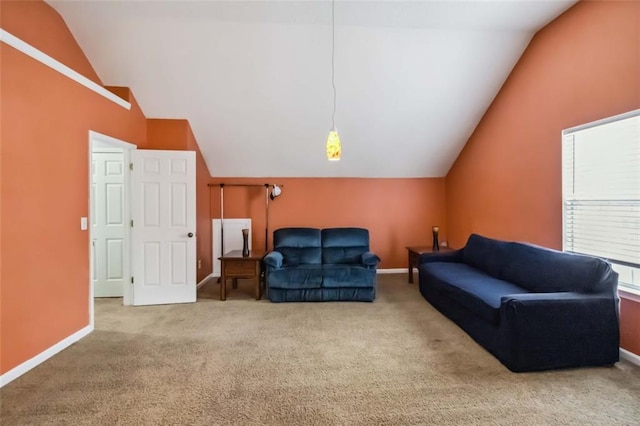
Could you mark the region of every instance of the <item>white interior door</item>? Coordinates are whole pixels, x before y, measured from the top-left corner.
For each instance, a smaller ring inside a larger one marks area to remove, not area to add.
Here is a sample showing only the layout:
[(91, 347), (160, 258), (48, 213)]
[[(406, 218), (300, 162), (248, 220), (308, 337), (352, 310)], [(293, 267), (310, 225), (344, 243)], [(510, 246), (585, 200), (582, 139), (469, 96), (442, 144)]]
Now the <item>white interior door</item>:
[(132, 193), (132, 257), (133, 305), (147, 305), (196, 302), (196, 237), (195, 152), (185, 151), (138, 150), (133, 152)]
[(93, 274), (92, 278), (95, 297), (123, 297), (125, 283), (129, 275), (127, 270), (128, 262), (128, 254), (126, 250), (126, 232), (127, 216), (126, 207), (124, 154), (122, 149), (110, 149), (112, 150), (93, 151), (92, 156), (92, 188), (93, 212), (92, 216), (93, 256)]

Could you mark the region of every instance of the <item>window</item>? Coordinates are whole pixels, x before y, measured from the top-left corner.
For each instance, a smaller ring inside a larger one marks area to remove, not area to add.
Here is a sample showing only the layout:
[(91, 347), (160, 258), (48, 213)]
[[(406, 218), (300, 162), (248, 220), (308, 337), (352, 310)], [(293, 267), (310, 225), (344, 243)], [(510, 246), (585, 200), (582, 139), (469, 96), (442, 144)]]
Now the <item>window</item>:
[(640, 109), (629, 113), (563, 131), (562, 151), (563, 199), (563, 247), (565, 251), (596, 256), (608, 259), (619, 274), (619, 289), (640, 294)]

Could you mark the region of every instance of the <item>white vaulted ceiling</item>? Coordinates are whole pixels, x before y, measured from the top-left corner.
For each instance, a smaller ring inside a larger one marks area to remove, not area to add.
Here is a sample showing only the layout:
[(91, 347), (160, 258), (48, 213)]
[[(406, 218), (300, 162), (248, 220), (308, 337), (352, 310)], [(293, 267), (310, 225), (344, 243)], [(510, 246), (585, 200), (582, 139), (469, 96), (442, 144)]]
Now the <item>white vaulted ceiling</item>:
[(212, 175), (228, 177), (437, 177), (446, 175), (470, 135), (536, 31), (574, 4), (576, 0), (442, 1), (414, 2), (394, 1), (337, 1), (335, 6), (336, 38), (335, 66), (337, 94), (336, 124), (344, 145), (341, 162), (327, 162), (324, 150), (332, 114), (331, 60), (331, 3), (327, 1), (228, 1), (52, 1), (48, 2), (61, 14), (105, 85), (130, 86), (147, 118), (188, 118)]

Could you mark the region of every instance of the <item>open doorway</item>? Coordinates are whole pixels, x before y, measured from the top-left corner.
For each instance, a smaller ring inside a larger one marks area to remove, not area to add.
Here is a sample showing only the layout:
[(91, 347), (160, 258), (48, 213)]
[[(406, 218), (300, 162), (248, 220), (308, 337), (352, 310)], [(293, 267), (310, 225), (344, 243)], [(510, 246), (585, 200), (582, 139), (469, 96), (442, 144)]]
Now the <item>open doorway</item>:
[(90, 254), (90, 318), (93, 326), (95, 297), (123, 297), (123, 305), (146, 305), (196, 302), (197, 297), (196, 282), (196, 191), (195, 151), (138, 150), (135, 145), (93, 131), (89, 133), (90, 170), (89, 177), (90, 189), (88, 222)]
[(90, 131), (89, 136), (90, 159), (89, 176), (90, 192), (88, 225), (90, 250), (90, 303), (91, 317), (93, 321), (93, 298), (98, 297), (122, 297), (125, 305), (131, 304), (130, 223), (131, 219), (130, 204), (131, 182), (129, 168), (132, 150), (136, 149), (135, 145), (96, 132)]

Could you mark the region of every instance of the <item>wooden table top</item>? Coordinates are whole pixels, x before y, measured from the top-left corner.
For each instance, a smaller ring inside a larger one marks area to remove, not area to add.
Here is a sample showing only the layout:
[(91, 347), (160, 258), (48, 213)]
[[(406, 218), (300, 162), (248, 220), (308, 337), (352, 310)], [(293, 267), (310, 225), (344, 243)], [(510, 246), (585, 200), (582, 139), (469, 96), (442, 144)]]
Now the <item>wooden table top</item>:
[(265, 256), (265, 252), (260, 250), (250, 250), (249, 255), (244, 257), (242, 254), (242, 250), (233, 250), (226, 253), (222, 256), (217, 259), (221, 260), (236, 259), (257, 260), (261, 260)]

